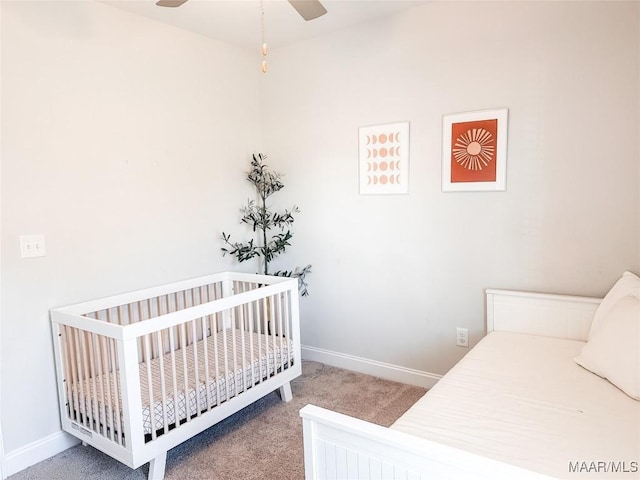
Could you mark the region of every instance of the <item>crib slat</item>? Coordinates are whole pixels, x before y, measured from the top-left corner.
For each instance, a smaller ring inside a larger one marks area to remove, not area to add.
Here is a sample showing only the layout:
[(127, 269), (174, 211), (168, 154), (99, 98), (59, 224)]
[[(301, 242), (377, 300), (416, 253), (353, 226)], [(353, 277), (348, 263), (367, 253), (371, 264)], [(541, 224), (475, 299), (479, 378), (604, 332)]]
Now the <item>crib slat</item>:
[(193, 339), (192, 345), (193, 349), (194, 361), (194, 367), (192, 372), (194, 379), (194, 386), (196, 402), (196, 415), (200, 416), (203, 409), (202, 407), (200, 395), (200, 384), (199, 367), (200, 365), (199, 360), (198, 347), (199, 343), (197, 340), (197, 320), (192, 320), (194, 321), (189, 322), (191, 326), (191, 331)]
[(258, 373), (257, 384), (262, 383), (263, 374), (262, 373), (262, 351), (263, 347), (261, 339), (262, 337), (261, 310), (263, 306), (261, 301), (256, 301), (258, 311), (255, 320), (257, 335), (258, 356), (257, 360), (258, 364)]
[(174, 327), (169, 328), (169, 346), (171, 361), (171, 374), (173, 391), (174, 411), (174, 422), (178, 423), (178, 407), (179, 403), (178, 398), (178, 381), (177, 377), (176, 354), (176, 348), (174, 331)]
[(79, 338), (81, 334), (79, 330), (74, 328), (74, 348), (76, 355), (75, 367), (76, 366), (77, 377), (74, 381), (78, 394), (76, 406), (77, 410), (77, 416), (76, 421), (79, 423), (84, 424), (85, 414), (84, 416), (85, 402), (83, 379), (84, 381), (84, 373), (82, 369), (82, 352)]
[(276, 343), (277, 339), (277, 317), (278, 307), (276, 304), (277, 295), (269, 297), (270, 307), (271, 305), (270, 314), (270, 320), (272, 327), (272, 331), (270, 332), (272, 339), (273, 370), (273, 376), (277, 373), (278, 368), (277, 363), (276, 351), (277, 347)]
[(251, 386), (254, 386), (256, 384), (255, 375), (255, 367), (256, 363), (254, 349), (254, 320), (253, 316), (256, 303), (255, 300), (249, 304), (248, 310), (249, 338), (250, 362), (251, 368), (250, 370)]
[(71, 352), (69, 346), (69, 341), (67, 332), (69, 327), (65, 325), (60, 325), (59, 331), (60, 345), (62, 353), (63, 374), (64, 380), (62, 381), (66, 384), (64, 386), (66, 393), (66, 405), (67, 415), (72, 419), (72, 400), (73, 396), (71, 387), (73, 380), (71, 376)]
[(189, 377), (187, 355), (187, 345), (186, 343), (187, 339), (186, 335), (185, 324), (183, 323), (179, 325), (180, 338), (179, 347), (182, 353), (183, 369), (183, 384), (182, 386), (184, 394), (185, 400), (185, 409), (186, 421), (189, 422), (190, 420), (190, 414), (189, 408), (190, 404), (189, 393)]
[(121, 421), (121, 412), (120, 401), (122, 397), (120, 385), (118, 379), (117, 348), (114, 340), (110, 339), (109, 344), (109, 351), (111, 363), (111, 377), (113, 384), (113, 390), (115, 398), (114, 406), (115, 412), (112, 422), (112, 427), (114, 430), (118, 444), (123, 444), (123, 435)]
[[(104, 378), (106, 378), (107, 402), (105, 412), (105, 418), (108, 412), (109, 416), (105, 422), (105, 432), (108, 438), (109, 438), (113, 441), (116, 441), (114, 423), (114, 413), (112, 397), (112, 391), (109, 376), (109, 368), (111, 364), (109, 353), (109, 344), (111, 340), (106, 337), (101, 338), (103, 357), (103, 362), (105, 366)], [(111, 423), (111, 428), (109, 431), (109, 426)]]
[(99, 408), (96, 379), (97, 375), (94, 341), (95, 334), (87, 332), (88, 340), (88, 348), (89, 362), (90, 378), (92, 389), (91, 402), (89, 410), (90, 410), (91, 428), (94, 431), (99, 431)]
[[(247, 304), (240, 306), (239, 317), (240, 342), (241, 352), (241, 363), (243, 367), (241, 375), (242, 385), (242, 391), (244, 392), (248, 388), (247, 384), (248, 380), (248, 376), (246, 370), (247, 365), (246, 356), (246, 351), (245, 332), (247, 327), (245, 321), (245, 315), (247, 308)], [(246, 282), (242, 282), (242, 286), (239, 288), (242, 294), (247, 288)]]
[(60, 331), (62, 343), (61, 343), (64, 353), (64, 378), (66, 393), (66, 406), (69, 417), (73, 419), (74, 404), (73, 391), (72, 387), (74, 381), (72, 357), (74, 357), (72, 349), (72, 339), (70, 338), (71, 332), (70, 334), (71, 327), (65, 325), (61, 325)]
[[(207, 396), (208, 408), (211, 409), (215, 406), (213, 401), (212, 382), (212, 375), (210, 363), (210, 355), (213, 353), (209, 351), (209, 344), (211, 339), (212, 323), (213, 315), (209, 315), (202, 318), (203, 341), (205, 365), (206, 390)], [(209, 303), (215, 299), (215, 291), (211, 284), (206, 286), (207, 300)]]
[[(276, 301), (277, 309), (276, 307), (277, 329), (277, 337), (278, 347), (280, 354), (280, 363), (279, 367), (281, 371), (285, 369), (285, 362), (283, 340), (283, 328), (282, 321), (283, 323), (282, 300), (282, 294), (278, 294), (276, 297)], [(278, 366), (275, 365), (277, 358), (275, 354), (275, 347), (274, 350), (274, 367), (277, 372)]]
[(78, 393), (76, 381), (77, 377), (76, 372), (76, 364), (75, 360), (76, 358), (74, 336), (74, 327), (65, 326), (66, 336), (68, 345), (69, 359), (69, 370), (67, 376), (68, 389), (71, 389), (71, 394), (68, 398), (70, 412), (73, 420), (76, 420), (78, 404)]
[(209, 365), (209, 360), (208, 341), (209, 339), (205, 333), (207, 329), (207, 323), (208, 317), (202, 317), (201, 320), (202, 321), (203, 339), (202, 346), (203, 344), (203, 357), (205, 381), (205, 390), (206, 394), (207, 410), (213, 409), (213, 400), (211, 390), (211, 381)]
[(166, 296), (162, 295), (155, 298), (156, 302), (157, 314), (157, 316), (161, 316), (163, 314), (162, 301), (162, 299)]
[(227, 329), (226, 320), (222, 326), (222, 346), (223, 354), (222, 352), (223, 364), (223, 380), (225, 388), (225, 401), (229, 399), (231, 394), (229, 380), (229, 361), (228, 356)]
[(92, 420), (91, 389), (91, 379), (90, 362), (89, 358), (90, 354), (89, 349), (87, 346), (87, 338), (90, 332), (80, 331), (80, 337), (82, 356), (82, 360), (83, 378), (82, 382), (83, 386), (86, 385), (86, 393), (83, 397), (83, 405), (85, 412), (83, 424), (89, 429), (92, 429)]
[(96, 361), (99, 379), (98, 384), (98, 404), (103, 407), (98, 409), (98, 418), (99, 422), (102, 427), (102, 431), (101, 432), (97, 425), (96, 430), (102, 434), (106, 436), (107, 426), (107, 417), (105, 393), (104, 378), (106, 371), (105, 372), (104, 354), (101, 343), (104, 337), (95, 334), (94, 339), (94, 347), (96, 354)]
[[(159, 368), (161, 395), (161, 403), (163, 415), (163, 432), (165, 433), (169, 431), (169, 424), (167, 408), (167, 391), (166, 384), (165, 369), (164, 354), (159, 356)], [(156, 337), (159, 347), (158, 347), (161, 352), (165, 352), (165, 348), (163, 345), (164, 334), (161, 332), (157, 332)]]
[(168, 299), (168, 309), (167, 307), (168, 312), (174, 312), (179, 310), (178, 305), (177, 296), (177, 292), (174, 292), (169, 295), (167, 295)]
[(216, 405), (218, 405), (222, 402), (221, 389), (221, 384), (222, 380), (220, 374), (220, 361), (218, 341), (218, 329), (219, 317), (220, 316), (216, 315), (213, 326), (212, 331), (214, 351), (214, 362), (216, 397)]
[(284, 293), (277, 294), (278, 302), (278, 320), (279, 324), (278, 331), (278, 346), (280, 354), (281, 359), (280, 366), (280, 371), (284, 370), (285, 366), (285, 358), (284, 354), (285, 350), (284, 319), (284, 308), (283, 304), (284, 298)]
[(268, 338), (269, 333), (270, 325), (269, 326), (270, 318), (269, 320), (271, 310), (267, 296), (263, 300), (263, 310), (264, 336), (264, 360), (263, 360), (261, 356), (261, 360), (265, 363), (264, 375), (261, 371), (261, 378), (268, 379), (269, 375), (269, 336)]
[(138, 302), (138, 310), (140, 315), (140, 319), (138, 320), (142, 321), (146, 320), (151, 316), (149, 307), (150, 303), (149, 299), (145, 299)]
[(288, 358), (287, 365), (290, 366), (292, 365), (292, 353), (290, 350), (291, 343), (291, 339), (290, 324), (292, 320), (291, 318), (290, 301), (290, 292), (284, 292), (285, 304), (285, 339), (287, 347)]
[[(236, 308), (233, 308), (230, 313), (231, 315), (231, 351), (233, 367), (233, 370), (231, 378), (235, 389), (234, 396), (238, 395), (239, 391), (238, 367), (237, 360), (236, 328)], [(232, 397), (228, 391), (228, 398)]]
[(155, 398), (154, 393), (154, 385), (152, 373), (152, 358), (149, 334), (143, 337), (143, 346), (144, 350), (143, 359), (146, 364), (147, 386), (148, 393), (149, 409), (151, 429), (151, 437), (153, 441), (156, 437), (154, 402)]

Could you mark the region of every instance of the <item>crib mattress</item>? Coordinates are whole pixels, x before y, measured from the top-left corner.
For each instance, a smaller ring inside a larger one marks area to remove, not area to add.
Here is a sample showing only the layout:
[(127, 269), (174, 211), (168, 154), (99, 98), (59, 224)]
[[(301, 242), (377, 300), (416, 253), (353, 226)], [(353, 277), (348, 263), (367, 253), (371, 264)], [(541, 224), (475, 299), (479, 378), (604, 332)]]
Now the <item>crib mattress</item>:
[[(606, 381), (577, 365), (573, 359), (580, 352), (584, 342), (504, 332), (491, 332), (422, 398), (394, 423), (392, 428), (557, 478), (639, 478), (638, 465), (640, 458), (640, 404)], [(583, 470), (598, 468), (600, 474)]]
[[(217, 333), (216, 338), (212, 336), (177, 351), (152, 360), (149, 369), (146, 362), (139, 363), (144, 435), (161, 431), (165, 425), (172, 425), (227, 400), (276, 373), (283, 364), (286, 368), (293, 352), (293, 343), (288, 339), (232, 329)], [(99, 420), (102, 428), (112, 429), (114, 424), (123, 426), (122, 403), (112, 395), (110, 405), (94, 400), (94, 388), (99, 392), (114, 392), (113, 375), (100, 375), (82, 382), (81, 391), (75, 383), (72, 387), (73, 396), (83, 397), (84, 401), (78, 401), (82, 415), (91, 408), (92, 417)], [(162, 399), (162, 385), (161, 362), (164, 366), (164, 381), (166, 398)], [(206, 375), (204, 356), (206, 342), (209, 376)], [(198, 367), (198, 385), (195, 380), (196, 355)], [(120, 384), (119, 371), (114, 379)], [(188, 377), (185, 389), (185, 369)], [(174, 370), (176, 375), (175, 388), (173, 377)], [(151, 370), (151, 383), (147, 380)]]

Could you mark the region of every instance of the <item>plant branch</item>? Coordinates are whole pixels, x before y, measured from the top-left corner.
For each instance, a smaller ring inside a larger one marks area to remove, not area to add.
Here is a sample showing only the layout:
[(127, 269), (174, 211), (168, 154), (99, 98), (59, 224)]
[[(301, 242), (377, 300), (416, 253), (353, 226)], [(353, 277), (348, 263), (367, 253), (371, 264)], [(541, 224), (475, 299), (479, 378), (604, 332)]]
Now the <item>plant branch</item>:
[[(279, 173), (270, 171), (264, 162), (266, 156), (259, 154), (252, 157), (251, 169), (247, 174), (247, 180), (253, 184), (260, 199), (258, 203), (253, 200), (248, 200), (246, 205), (240, 209), (241, 217), (241, 222), (251, 227), (252, 231), (258, 235), (260, 245), (256, 245), (252, 239), (244, 243), (231, 241), (231, 236), (223, 232), (221, 237), (225, 245), (221, 249), (223, 256), (227, 254), (235, 257), (239, 263), (258, 257), (262, 257), (264, 275), (269, 275), (269, 263), (278, 256), (284, 253), (289, 246), (292, 235), (290, 227), (294, 222), (296, 214), (300, 212), (297, 206), (293, 206), (290, 210), (286, 209), (282, 212), (272, 212), (267, 204), (267, 198), (284, 187)], [(297, 268), (291, 271), (284, 270), (273, 273), (273, 275), (294, 277), (299, 279), (299, 286), (302, 296), (308, 295), (307, 284), (305, 280), (305, 275), (311, 272), (311, 264), (301, 269)], [(275, 229), (278, 233), (269, 233)]]

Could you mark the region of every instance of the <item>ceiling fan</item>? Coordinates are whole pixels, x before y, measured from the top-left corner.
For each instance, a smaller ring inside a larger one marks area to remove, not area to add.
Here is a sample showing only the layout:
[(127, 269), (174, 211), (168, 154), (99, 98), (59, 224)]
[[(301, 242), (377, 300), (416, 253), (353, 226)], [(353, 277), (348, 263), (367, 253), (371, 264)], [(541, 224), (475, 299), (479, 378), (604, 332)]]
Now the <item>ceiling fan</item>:
[[(327, 12), (326, 8), (321, 4), (319, 0), (287, 0), (301, 16), (307, 21), (314, 19), (323, 15)], [(158, 0), (155, 5), (166, 7), (178, 7), (186, 2), (188, 0)]]

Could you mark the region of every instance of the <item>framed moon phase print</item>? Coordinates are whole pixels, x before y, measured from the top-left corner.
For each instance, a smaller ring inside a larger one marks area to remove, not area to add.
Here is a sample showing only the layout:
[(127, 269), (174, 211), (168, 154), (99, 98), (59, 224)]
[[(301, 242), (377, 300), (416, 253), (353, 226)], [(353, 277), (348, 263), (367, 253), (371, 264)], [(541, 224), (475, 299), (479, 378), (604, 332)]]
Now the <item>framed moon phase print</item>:
[(408, 194), (409, 158), (409, 122), (397, 122), (363, 127), (359, 127), (359, 194)]
[(442, 191), (506, 191), (507, 132), (508, 116), (508, 108), (497, 109), (447, 115), (443, 117)]

